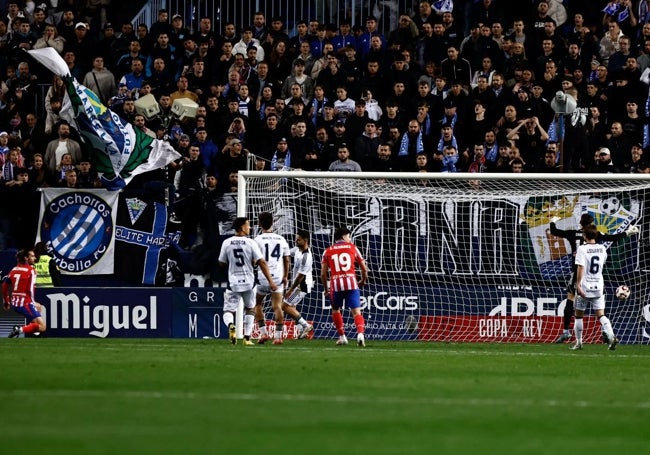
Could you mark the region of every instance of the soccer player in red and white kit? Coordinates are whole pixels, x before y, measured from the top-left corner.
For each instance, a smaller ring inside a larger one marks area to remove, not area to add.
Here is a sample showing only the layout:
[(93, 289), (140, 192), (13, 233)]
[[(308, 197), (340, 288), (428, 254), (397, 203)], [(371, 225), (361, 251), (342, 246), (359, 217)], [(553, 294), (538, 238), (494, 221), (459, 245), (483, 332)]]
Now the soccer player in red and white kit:
[(18, 251), (16, 255), (17, 259), (17, 264), (2, 281), (2, 290), (4, 309), (8, 310), (11, 308), (17, 313), (24, 315), (28, 322), (25, 326), (21, 327), (16, 324), (13, 328), (8, 338), (13, 338), (18, 337), (21, 333), (28, 334), (38, 332), (43, 333), (46, 329), (46, 324), (41, 314), (41, 305), (34, 300), (34, 290), (36, 278), (36, 273), (34, 267), (36, 260), (35, 251), (22, 249)]
[[(359, 287), (365, 285), (368, 279), (368, 272), (366, 264), (358, 249), (350, 240), (350, 230), (344, 227), (340, 227), (335, 230), (335, 243), (326, 249), (323, 255), (321, 274), (321, 279), (326, 295), (329, 291), (332, 310), (332, 318), (339, 337), (336, 345), (342, 345), (349, 344), (344, 329), (343, 317), (341, 313), (341, 308), (345, 302), (354, 318), (354, 322), (357, 330), (357, 342), (360, 347), (365, 347), (365, 322), (361, 310), (360, 294)], [(357, 282), (355, 264), (358, 264), (361, 272), (361, 279)]]

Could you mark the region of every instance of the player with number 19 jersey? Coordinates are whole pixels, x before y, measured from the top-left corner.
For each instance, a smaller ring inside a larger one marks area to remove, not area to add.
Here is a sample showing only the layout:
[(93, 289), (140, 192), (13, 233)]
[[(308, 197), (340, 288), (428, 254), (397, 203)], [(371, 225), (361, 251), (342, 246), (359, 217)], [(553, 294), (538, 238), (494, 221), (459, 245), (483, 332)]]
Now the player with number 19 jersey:
[(329, 289), (331, 293), (342, 291), (346, 291), (359, 289), (356, 274), (355, 263), (364, 261), (357, 247), (353, 243), (342, 241), (338, 241), (324, 251), (322, 263), (327, 263), (330, 274)]
[[(290, 256), (290, 248), (285, 238), (278, 234), (270, 232), (264, 232), (256, 237), (255, 241), (259, 247), (266, 262), (275, 284), (280, 286), (285, 276), (284, 263), (284, 258)], [(265, 286), (269, 284), (263, 273), (258, 270), (258, 281), (260, 285)]]

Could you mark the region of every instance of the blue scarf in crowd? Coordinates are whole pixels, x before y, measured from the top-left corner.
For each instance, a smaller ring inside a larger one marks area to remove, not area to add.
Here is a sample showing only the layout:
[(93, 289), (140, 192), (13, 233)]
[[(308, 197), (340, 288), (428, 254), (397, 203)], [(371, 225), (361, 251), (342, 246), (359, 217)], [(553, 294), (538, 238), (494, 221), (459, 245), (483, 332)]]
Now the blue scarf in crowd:
[[(398, 156), (409, 156), (409, 151), (410, 141), (408, 132), (402, 138), (399, 151)], [(422, 134), (421, 130), (418, 134), (416, 146), (416, 155), (419, 153), (424, 151), (423, 145)]]

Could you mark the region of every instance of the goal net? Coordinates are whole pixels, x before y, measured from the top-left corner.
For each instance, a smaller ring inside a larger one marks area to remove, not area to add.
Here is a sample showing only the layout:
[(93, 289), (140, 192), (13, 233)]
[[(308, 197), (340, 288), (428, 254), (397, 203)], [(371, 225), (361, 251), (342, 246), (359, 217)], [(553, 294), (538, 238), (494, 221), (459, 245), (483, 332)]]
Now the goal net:
[[(562, 317), (566, 299), (566, 284), (571, 272), (572, 257), (569, 241), (550, 234), (549, 221), (556, 216), (558, 229), (577, 229), (582, 214), (591, 213), (600, 232), (612, 234), (624, 232), (632, 225), (640, 227), (640, 234), (607, 244), (609, 255), (604, 272), (607, 312), (621, 343), (647, 343), (650, 338), (650, 308), (648, 283), (649, 221), (645, 214), (650, 185), (646, 175), (604, 175), (458, 174), (414, 173), (399, 174), (304, 172), (270, 172), (240, 171), (237, 209), (239, 216), (248, 216), (254, 226), (259, 212), (268, 211), (274, 214), (275, 230), (293, 244), (298, 228), (311, 233), (315, 287), (298, 308), (305, 318), (314, 322), (316, 338), (336, 338), (328, 301), (319, 283), (320, 263), (324, 249), (333, 243), (334, 228), (346, 225), (369, 267), (369, 282), (361, 291), (367, 339), (472, 342), (553, 342), (562, 331)], [(589, 311), (585, 319), (585, 342), (600, 342), (600, 324)], [(631, 296), (625, 301), (616, 300), (614, 289), (624, 283), (631, 288)], [(357, 334), (348, 311), (344, 311), (347, 335)], [(285, 325), (289, 339), (295, 335), (292, 321)], [(273, 318), (269, 309), (267, 319)]]

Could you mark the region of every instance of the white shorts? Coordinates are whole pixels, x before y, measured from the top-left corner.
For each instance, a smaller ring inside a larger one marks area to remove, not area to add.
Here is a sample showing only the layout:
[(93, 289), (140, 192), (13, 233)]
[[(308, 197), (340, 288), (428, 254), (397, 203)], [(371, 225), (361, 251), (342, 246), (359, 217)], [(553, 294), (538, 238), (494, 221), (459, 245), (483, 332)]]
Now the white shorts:
[(282, 283), (278, 284), (277, 285), (277, 289), (274, 291), (271, 290), (270, 285), (266, 284), (268, 285), (258, 284), (256, 287), (256, 292), (258, 295), (262, 295), (266, 296), (271, 294), (274, 293), (281, 293), (281, 295), (284, 291), (284, 286)]
[(227, 289), (224, 293), (224, 312), (236, 312), (238, 308), (240, 300), (243, 299), (245, 308), (249, 308), (251, 309), (255, 307), (255, 301), (254, 294), (253, 290), (239, 292), (235, 292)]
[(284, 303), (285, 303), (291, 306), (295, 306), (302, 302), (302, 301), (307, 293), (297, 290), (295, 290), (288, 299), (285, 296)]
[(598, 297), (586, 298), (577, 295), (575, 302), (575, 309), (583, 312), (590, 308), (594, 310), (605, 310), (605, 299), (602, 295)]

